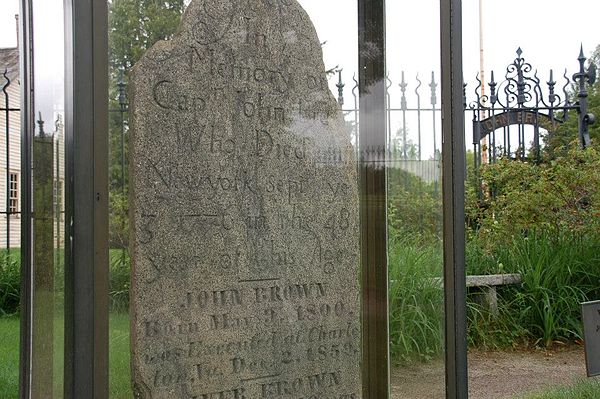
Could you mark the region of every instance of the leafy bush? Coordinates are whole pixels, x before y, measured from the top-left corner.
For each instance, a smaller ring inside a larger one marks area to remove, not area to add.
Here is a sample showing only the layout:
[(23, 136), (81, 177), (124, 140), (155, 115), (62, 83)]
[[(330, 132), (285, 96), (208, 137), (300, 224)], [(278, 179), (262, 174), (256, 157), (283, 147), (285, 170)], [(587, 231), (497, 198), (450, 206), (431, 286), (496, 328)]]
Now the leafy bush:
[(486, 345), (490, 342), (501, 343), (522, 339), (549, 347), (555, 341), (582, 338), (579, 302), (600, 297), (600, 162), (600, 153), (592, 147), (585, 150), (574, 149), (546, 163), (536, 164), (506, 160), (482, 168), (483, 180), (492, 194), (480, 201), (469, 195), (467, 213), (472, 223), (467, 244), (467, 268), (469, 274), (483, 274), (509, 272), (522, 274), (523, 284), (519, 287), (507, 287), (501, 291), (500, 317), (491, 318), (481, 314), (477, 308), (470, 309), (471, 322), (469, 340), (476, 345)]
[(0, 316), (5, 316), (15, 314), (19, 312), (20, 292), (20, 262), (18, 257), (4, 252), (0, 254)]
[(537, 165), (525, 162), (515, 162), (504, 159), (492, 165), (485, 165), (482, 169), (483, 180), (492, 193), (482, 200), (478, 200), (470, 196), (467, 211), (470, 220), (475, 220), (473, 231), (480, 243), (495, 246), (502, 242), (508, 244), (513, 237), (524, 235), (533, 230), (555, 235), (567, 232), (580, 235), (591, 234), (600, 231), (600, 153), (592, 148), (585, 150), (572, 150), (565, 156), (545, 164)]
[(388, 195), (389, 225), (395, 229), (430, 242), (435, 242), (441, 240), (442, 203), (441, 198), (441, 187), (435, 183), (428, 183), (413, 174), (400, 169), (395, 168), (389, 170), (388, 183)]
[[(0, 317), (15, 314), (19, 312), (20, 292), (20, 255), (12, 250), (10, 254), (4, 252), (0, 252)], [(114, 250), (110, 250), (110, 257), (109, 292), (111, 311), (118, 312), (127, 312), (129, 304), (130, 268), (130, 261), (128, 251)], [(54, 287), (56, 304), (63, 304), (64, 288), (64, 252), (60, 250), (58, 256), (55, 260), (55, 270), (54, 274), (55, 282)]]

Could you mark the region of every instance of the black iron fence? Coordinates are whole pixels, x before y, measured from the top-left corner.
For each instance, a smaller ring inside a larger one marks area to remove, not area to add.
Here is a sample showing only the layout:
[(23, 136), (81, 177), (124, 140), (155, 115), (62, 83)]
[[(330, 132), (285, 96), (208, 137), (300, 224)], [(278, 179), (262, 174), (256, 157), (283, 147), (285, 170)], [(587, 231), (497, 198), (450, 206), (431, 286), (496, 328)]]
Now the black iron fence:
[(2, 80), (0, 80), (2, 96), (2, 102), (0, 102), (0, 111), (2, 115), (0, 118), (0, 127), (4, 133), (2, 150), (3, 154), (0, 158), (4, 161), (4, 180), (1, 185), (4, 188), (3, 205), (0, 209), (0, 215), (2, 215), (4, 222), (0, 227), (0, 231), (4, 230), (1, 235), (3, 247), (9, 250), (15, 246), (20, 246), (20, 221), (17, 219), (21, 216), (19, 199), (20, 185), (20, 159), (14, 156), (14, 151), (20, 151), (19, 143), (20, 125), (20, 114), (19, 101), (13, 97), (18, 88), (15, 83), (15, 71), (11, 71), (5, 67), (2, 76)]
[[(21, 136), (20, 89), (18, 82), (18, 64), (15, 72), (5, 68), (0, 83), (0, 89), (2, 93), (2, 100), (0, 104), (0, 126), (3, 141), (0, 157), (4, 171), (0, 185), (4, 191), (3, 196), (0, 200), (0, 214), (3, 219), (0, 224), (0, 246), (8, 252), (19, 249), (21, 244), (21, 177), (30, 171), (23, 171), (21, 161)], [(37, 130), (34, 134), (34, 147), (45, 148), (35, 153), (40, 155), (40, 159), (34, 159), (34, 165), (29, 166), (33, 171), (34, 177), (51, 174), (51, 183), (49, 187), (43, 187), (45, 194), (51, 193), (51, 211), (50, 216), (53, 220), (53, 238), (56, 260), (59, 264), (63, 255), (59, 249), (63, 248), (64, 240), (63, 234), (64, 212), (64, 133), (64, 127), (61, 115), (57, 114), (51, 133), (45, 131), (44, 122), (40, 114)], [(34, 198), (34, 208), (36, 208), (36, 199), (38, 203), (42, 202), (42, 198)]]
[[(570, 78), (564, 72), (561, 85), (556, 81), (554, 72), (550, 70), (548, 81), (544, 85), (536, 70), (523, 57), (519, 48), (516, 59), (506, 67), (503, 80), (497, 81), (493, 71), (490, 82), (486, 84), (477, 75), (473, 101), (469, 101), (468, 87), (465, 83), (464, 102), (465, 111), (472, 116), (473, 153), (476, 170), (482, 163), (493, 162), (500, 156), (522, 159), (529, 157), (539, 158), (541, 129), (551, 132), (568, 119), (570, 110), (576, 111), (579, 117), (579, 138), (583, 148), (590, 143), (588, 128), (594, 121), (594, 116), (587, 112), (587, 88), (596, 81), (593, 64), (586, 71), (583, 50), (579, 57), (579, 71)], [(440, 84), (434, 72), (429, 73), (425, 82), (418, 74), (410, 80), (403, 71), (399, 82), (393, 82), (388, 76), (386, 97), (387, 103), (387, 148), (375, 148), (357, 156), (383, 159), (387, 167), (401, 169), (437, 186), (441, 178), (441, 110), (438, 100)], [(20, 246), (20, 206), (19, 202), (20, 180), (20, 159), (14, 155), (20, 148), (19, 122), (20, 118), (19, 99), (11, 97), (19, 95), (18, 85), (6, 69), (0, 86), (3, 96), (0, 106), (0, 127), (4, 132), (3, 155), (0, 159), (5, 164), (4, 183), (4, 203), (0, 210), (5, 220), (1, 227), (4, 248), (14, 248)], [(117, 199), (112, 201), (113, 227), (113, 247), (125, 248), (127, 244), (127, 224), (126, 220), (128, 105), (125, 71), (121, 69), (118, 74), (111, 102), (111, 127), (112, 171), (111, 190)], [(62, 137), (62, 122), (59, 116), (50, 135), (44, 132), (44, 122), (39, 118), (37, 136), (50, 136), (53, 143), (54, 153), (52, 164), (54, 179), (53, 187), (56, 248), (60, 249), (64, 208), (63, 204)], [(360, 123), (358, 108), (358, 81), (353, 76), (349, 97), (352, 104), (346, 104), (344, 91), (347, 86), (341, 69), (336, 71), (338, 101), (344, 113), (354, 145), (358, 148), (358, 128)], [(533, 140), (529, 144), (525, 138), (527, 128), (533, 131)]]

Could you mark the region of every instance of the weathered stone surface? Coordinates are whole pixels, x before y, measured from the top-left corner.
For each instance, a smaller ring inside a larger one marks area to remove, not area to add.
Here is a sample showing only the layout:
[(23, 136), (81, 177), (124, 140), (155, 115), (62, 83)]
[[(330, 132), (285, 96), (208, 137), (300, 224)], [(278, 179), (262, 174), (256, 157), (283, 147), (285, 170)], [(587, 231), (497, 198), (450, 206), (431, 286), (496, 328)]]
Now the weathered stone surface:
[(177, 35), (169, 42), (162, 42), (153, 47), (135, 68), (132, 81), (131, 179), (132, 263), (131, 331), (133, 380), (136, 397), (201, 399), (306, 398), (348, 399), (361, 397), (360, 362), (360, 314), (358, 224), (358, 205), (355, 161), (341, 112), (327, 85), (320, 44), (309, 17), (295, 0), (196, 0), (188, 7)]

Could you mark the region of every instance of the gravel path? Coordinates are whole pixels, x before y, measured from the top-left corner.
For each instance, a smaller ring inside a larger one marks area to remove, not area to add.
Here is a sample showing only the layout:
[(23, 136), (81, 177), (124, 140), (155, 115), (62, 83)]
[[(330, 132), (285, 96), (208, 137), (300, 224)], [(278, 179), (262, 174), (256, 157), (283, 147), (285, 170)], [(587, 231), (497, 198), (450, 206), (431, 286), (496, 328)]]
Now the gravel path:
[[(478, 351), (469, 353), (469, 399), (500, 399), (511, 398), (517, 395), (542, 390), (547, 386), (571, 384), (574, 379), (586, 377), (584, 354), (582, 347), (573, 347), (551, 352), (535, 351), (486, 352)], [(392, 371), (392, 399), (445, 399), (444, 390), (444, 371), (442, 362), (435, 362), (427, 364), (404, 368), (397, 368)]]

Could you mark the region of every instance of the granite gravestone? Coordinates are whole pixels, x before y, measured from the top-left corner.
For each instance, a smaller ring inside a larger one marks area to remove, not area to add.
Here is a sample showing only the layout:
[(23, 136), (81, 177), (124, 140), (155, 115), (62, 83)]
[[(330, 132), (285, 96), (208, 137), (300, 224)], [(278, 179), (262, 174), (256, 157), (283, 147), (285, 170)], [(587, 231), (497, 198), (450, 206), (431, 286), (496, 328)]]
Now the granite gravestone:
[(582, 308), (582, 317), (584, 329), (584, 336), (585, 352), (587, 375), (591, 377), (600, 375), (600, 301), (589, 301), (581, 304)]
[(174, 39), (156, 44), (135, 67), (132, 78), (131, 180), (132, 262), (131, 330), (133, 389), (136, 398), (236, 399), (271, 398), (318, 398), (353, 399), (361, 397), (361, 372), (358, 201), (355, 160), (343, 116), (328, 87), (320, 43), (309, 17), (295, 0), (193, 0)]

